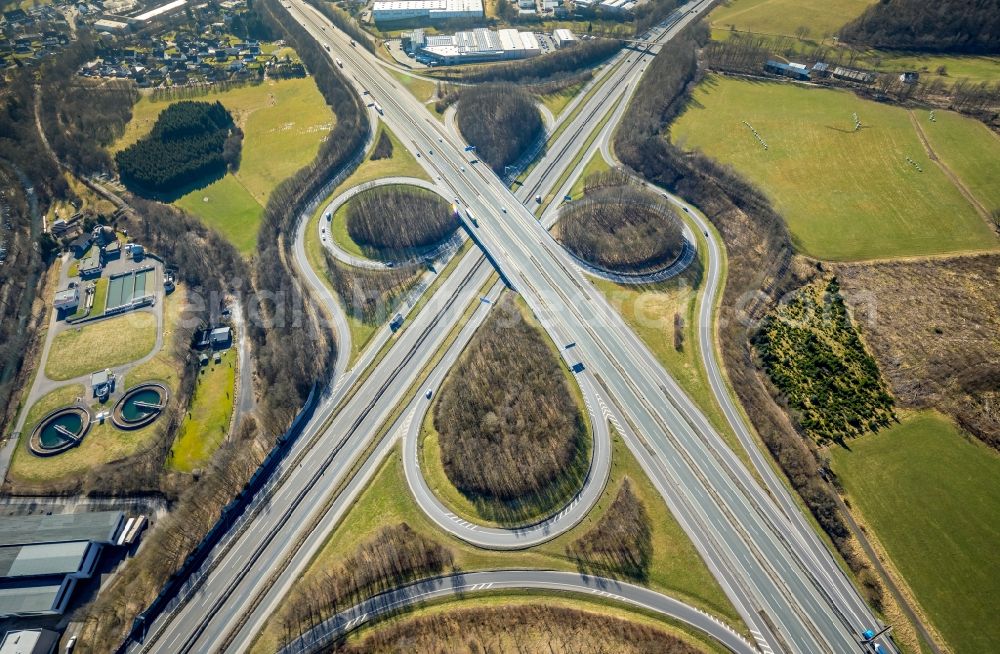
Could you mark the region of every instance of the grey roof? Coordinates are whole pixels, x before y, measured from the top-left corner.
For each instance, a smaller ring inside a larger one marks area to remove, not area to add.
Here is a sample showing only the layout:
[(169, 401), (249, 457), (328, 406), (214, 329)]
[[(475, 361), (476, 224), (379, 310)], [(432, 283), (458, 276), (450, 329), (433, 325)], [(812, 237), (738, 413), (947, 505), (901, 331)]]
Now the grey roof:
[(45, 578), (6, 580), (0, 581), (0, 616), (48, 611), (52, 609), (63, 583), (63, 577), (56, 578)]
[(105, 543), (112, 542), (124, 519), (124, 514), (120, 511), (105, 511), (55, 515), (18, 516), (0, 517), (0, 547), (86, 540)]
[(107, 384), (109, 380), (110, 374), (108, 370), (94, 372), (91, 376), (91, 385), (96, 387)]
[(48, 654), (53, 651), (59, 640), (59, 633), (46, 629), (28, 629), (26, 630), (10, 631), (5, 634), (0, 646), (0, 654)]
[(79, 571), (91, 542), (84, 540), (77, 541), (19, 546), (9, 546), (0, 548), (0, 577), (20, 577), (58, 575), (74, 573)]

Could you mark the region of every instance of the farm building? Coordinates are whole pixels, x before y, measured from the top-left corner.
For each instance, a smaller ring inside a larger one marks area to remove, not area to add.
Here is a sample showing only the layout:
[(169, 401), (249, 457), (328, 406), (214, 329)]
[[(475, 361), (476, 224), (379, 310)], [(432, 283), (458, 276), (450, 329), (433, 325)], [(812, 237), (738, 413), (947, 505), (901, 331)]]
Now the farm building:
[(484, 14), (482, 0), (379, 0), (373, 3), (372, 16), (376, 23), (412, 20), (434, 21), (461, 18), (482, 18)]
[(56, 615), (64, 612), (78, 580), (88, 578), (93, 574), (102, 546), (116, 543), (125, 525), (125, 515), (119, 511), (70, 514), (0, 517), (0, 618), (23, 616)]
[(867, 84), (873, 83), (877, 77), (873, 73), (837, 66), (831, 75), (835, 78)]
[(810, 77), (809, 71), (804, 65), (793, 63), (786, 64), (772, 60), (768, 60), (764, 66), (765, 71), (772, 74), (779, 75), (802, 81), (809, 81)]

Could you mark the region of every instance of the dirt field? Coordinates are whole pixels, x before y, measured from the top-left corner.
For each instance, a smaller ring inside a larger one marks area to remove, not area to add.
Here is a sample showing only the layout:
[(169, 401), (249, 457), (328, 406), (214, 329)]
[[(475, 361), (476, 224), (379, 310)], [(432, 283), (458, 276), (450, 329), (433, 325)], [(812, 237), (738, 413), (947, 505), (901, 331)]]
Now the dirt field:
[(934, 407), (955, 417), (961, 426), (996, 448), (1000, 448), (1000, 305), (997, 301), (997, 290), (1000, 286), (1000, 255), (977, 256), (887, 263), (841, 265), (836, 267), (843, 293), (866, 340), (901, 406), (916, 408)]

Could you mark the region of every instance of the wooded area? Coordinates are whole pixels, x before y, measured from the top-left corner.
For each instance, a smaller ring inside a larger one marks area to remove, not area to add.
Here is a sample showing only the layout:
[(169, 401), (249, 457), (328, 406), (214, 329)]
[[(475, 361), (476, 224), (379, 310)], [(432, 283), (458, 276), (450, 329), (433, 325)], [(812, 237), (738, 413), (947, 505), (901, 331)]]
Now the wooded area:
[(439, 434), (442, 462), (447, 478), (464, 494), (474, 500), (513, 501), (548, 492), (564, 476), (581, 474), (576, 462), (587, 448), (585, 423), (565, 379), (560, 363), (536, 327), (525, 320), (509, 293), (497, 305), (469, 344), (444, 384), (434, 408), (434, 425)]
[(456, 609), (421, 617), (400, 620), (371, 632), (356, 643), (336, 645), (331, 651), (337, 654), (395, 654), (399, 652), (410, 654), (492, 654), (502, 652), (562, 654), (696, 654), (703, 650), (667, 632), (649, 625), (597, 612), (535, 603), (510, 606), (494, 606)]
[(544, 127), (541, 115), (532, 96), (521, 87), (511, 84), (485, 84), (462, 90), (459, 98), (457, 112), (457, 122), (463, 137), (476, 148), (476, 154), (498, 174), (504, 174), (504, 167), (514, 163), (542, 136)]
[(684, 243), (682, 224), (673, 209), (665, 199), (644, 189), (612, 171), (612, 184), (590, 181), (583, 197), (568, 204), (561, 210), (558, 226), (558, 239), (573, 253), (585, 261), (601, 268), (618, 272), (641, 272), (663, 267), (675, 261), (681, 253)]
[(626, 579), (631, 581), (644, 582), (648, 579), (650, 563), (652, 559), (652, 535), (647, 511), (641, 501), (632, 490), (629, 480), (625, 478), (615, 499), (597, 525), (566, 547), (568, 557), (574, 560), (582, 573), (589, 575)]
[(860, 16), (843, 27), (840, 32), (841, 40), (885, 49), (976, 54), (1000, 54), (1000, 0), (938, 0), (931, 2), (924, 0), (881, 0), (872, 5)]
[(239, 148), (229, 144), (230, 133), (238, 134), (231, 115), (220, 102), (181, 101), (170, 105), (161, 112), (149, 134), (115, 155), (121, 180), (133, 191), (176, 195), (185, 187), (197, 183), (203, 183), (225, 174), (227, 166), (238, 161)]
[(423, 266), (415, 265), (401, 266), (378, 270), (353, 267), (342, 262), (333, 257), (328, 250), (324, 249), (327, 276), (348, 314), (366, 324), (381, 324), (389, 321), (401, 298), (414, 284), (423, 270)]
[(414, 579), (443, 573), (452, 567), (453, 561), (452, 553), (439, 544), (420, 535), (405, 523), (384, 527), (370, 539), (359, 544), (354, 551), (340, 562), (328, 568), (317, 570), (308, 582), (299, 583), (283, 604), (278, 616), (281, 632), (281, 644), (285, 645), (306, 631), (353, 604)]
[(434, 192), (413, 186), (399, 185), (387, 185), (373, 187), (362, 191), (349, 200), (346, 210), (346, 222), (349, 235), (363, 250), (372, 250), (373, 257), (393, 260), (405, 259), (419, 250), (435, 245), (450, 236), (459, 225), (459, 220), (449, 203)]

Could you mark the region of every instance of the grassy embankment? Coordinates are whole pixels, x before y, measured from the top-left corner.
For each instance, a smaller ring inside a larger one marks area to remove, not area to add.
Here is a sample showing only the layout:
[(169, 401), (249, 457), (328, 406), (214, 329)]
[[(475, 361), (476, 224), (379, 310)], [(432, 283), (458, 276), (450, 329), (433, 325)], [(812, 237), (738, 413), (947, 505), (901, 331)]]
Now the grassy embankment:
[(191, 472), (205, 464), (227, 435), (233, 406), (237, 365), (235, 348), (221, 353), (221, 361), (217, 364), (212, 357), (209, 363), (200, 369), (197, 384), (187, 413), (166, 462), (167, 467), (182, 472)]
[[(323, 247), (317, 228), (326, 211), (327, 203), (350, 188), (384, 177), (413, 177), (430, 181), (429, 177), (413, 156), (384, 124), (380, 123), (373, 142), (377, 144), (379, 135), (383, 130), (387, 132), (393, 145), (393, 153), (391, 157), (377, 160), (366, 159), (351, 176), (331, 192), (330, 196), (319, 205), (307, 225), (304, 245), (308, 261), (313, 268), (325, 280), (326, 263), (323, 256)], [(349, 315), (348, 322), (351, 329), (351, 361), (355, 360), (380, 325), (368, 324)], [(348, 252), (362, 254), (359, 246), (351, 241), (346, 229), (346, 221), (344, 212), (336, 212), (341, 216), (341, 220), (334, 219), (335, 225), (329, 226), (328, 230), (342, 247)]]
[(869, 534), (877, 539), (931, 621), (956, 652), (993, 652), (1000, 648), (1000, 623), (995, 618), (993, 598), (1000, 596), (1000, 549), (996, 548), (1000, 538), (1000, 455), (960, 431), (953, 423), (934, 412), (915, 413), (893, 428), (850, 441), (847, 447), (831, 447), (829, 451), (833, 469), (843, 485), (854, 510), (863, 519)]
[[(399, 448), (395, 448), (303, 574), (305, 579), (314, 579), (353, 551), (357, 543), (369, 538), (385, 525), (404, 522), (420, 535), (445, 545), (454, 555), (454, 567), (464, 571), (525, 568), (575, 570), (576, 566), (567, 554), (566, 547), (599, 523), (616, 496), (623, 479), (627, 478), (649, 513), (652, 533), (652, 558), (649, 568), (649, 587), (681, 598), (716, 614), (732, 624), (739, 625), (739, 618), (680, 527), (620, 437), (616, 433), (613, 437), (612, 467), (608, 485), (595, 507), (576, 528), (547, 543), (521, 551), (509, 552), (482, 550), (451, 536), (441, 533), (416, 504), (408, 490)], [(254, 652), (273, 651), (278, 638), (278, 626), (273, 619), (267, 625), (253, 648)]]
[[(850, 260), (995, 249), (999, 243), (996, 235), (940, 167), (930, 161), (906, 109), (859, 99), (848, 92), (807, 88), (790, 84), (753, 82), (710, 76), (696, 90), (691, 108), (678, 119), (670, 131), (673, 140), (690, 149), (699, 149), (718, 161), (732, 166), (769, 195), (780, 213), (785, 217), (797, 246), (808, 255), (830, 260)], [(982, 137), (961, 144), (972, 165), (995, 166), (995, 145)], [(769, 146), (766, 151), (743, 121), (753, 126)], [(865, 127), (853, 132), (853, 112), (857, 113)]]
[[(621, 654), (647, 654), (652, 651), (685, 654), (696, 651), (720, 654), (728, 650), (691, 628), (648, 612), (582, 596), (559, 596), (529, 591), (484, 594), (432, 603), (361, 629), (348, 636), (342, 650), (347, 653), (405, 650), (413, 654), (430, 654), (440, 652), (490, 651), (491, 645), (498, 651), (524, 651), (554, 654), (595, 654), (612, 651)], [(671, 642), (673, 636), (684, 643)]]
[(46, 376), (54, 380), (67, 380), (100, 369), (118, 366), (140, 358), (152, 350), (156, 341), (156, 318), (151, 312), (139, 311), (77, 327), (69, 327), (54, 337), (45, 367)]
[[(207, 101), (221, 101), (244, 133), (240, 168), (203, 188), (193, 190), (176, 201), (177, 205), (198, 216), (229, 239), (245, 255), (251, 254), (256, 246), (258, 228), (265, 204), (272, 190), (282, 181), (310, 162), (316, 155), (323, 140), (332, 128), (334, 118), (311, 78), (267, 82), (209, 93), (196, 99)], [(121, 150), (149, 132), (161, 111), (171, 104), (170, 100), (151, 101), (149, 96), (143, 96), (133, 109), (133, 116), (122, 138), (111, 147), (113, 151)]]

